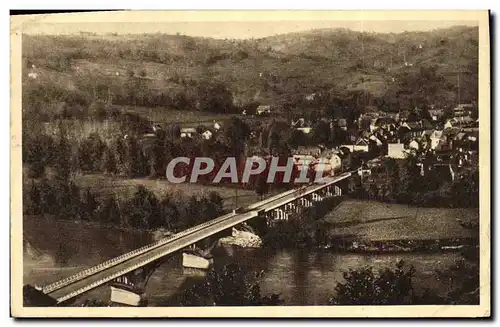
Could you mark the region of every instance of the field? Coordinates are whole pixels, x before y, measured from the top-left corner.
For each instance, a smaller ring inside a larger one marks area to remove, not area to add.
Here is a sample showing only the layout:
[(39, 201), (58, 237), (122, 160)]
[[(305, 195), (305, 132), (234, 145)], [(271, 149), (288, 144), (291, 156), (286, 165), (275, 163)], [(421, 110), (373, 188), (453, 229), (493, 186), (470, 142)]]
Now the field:
[(101, 196), (104, 197), (114, 194), (121, 198), (132, 195), (135, 191), (138, 185), (143, 185), (153, 192), (159, 197), (167, 193), (174, 193), (179, 192), (187, 196), (205, 194), (212, 191), (218, 192), (224, 201), (224, 210), (230, 210), (236, 207), (249, 205), (260, 200), (259, 196), (252, 190), (246, 190), (226, 187), (195, 184), (186, 183), (182, 184), (172, 184), (165, 180), (141, 179), (130, 179), (116, 178), (99, 174), (78, 176), (75, 183), (84, 188), (89, 188)]
[(463, 228), (458, 221), (477, 221), (479, 217), (478, 209), (432, 208), (425, 208), (411, 207), (407, 205), (380, 203), (382, 202), (354, 200), (348, 199), (324, 217), (325, 221), (332, 225), (330, 235), (336, 237), (355, 237), (361, 240), (371, 241), (386, 240), (400, 240), (409, 239), (420, 240), (433, 239), (479, 237), (472, 232)]
[(221, 114), (205, 112), (201, 112), (195, 109), (191, 110), (179, 110), (164, 108), (153, 108), (133, 106), (129, 106), (125, 107), (118, 107), (125, 112), (137, 114), (153, 122), (161, 124), (170, 124), (177, 123), (182, 127), (191, 127), (195, 128), (199, 125), (213, 126), (214, 122), (222, 123), (232, 117), (237, 117), (247, 122), (256, 121), (260, 121), (264, 122), (270, 119), (268, 117), (250, 116), (238, 114)]

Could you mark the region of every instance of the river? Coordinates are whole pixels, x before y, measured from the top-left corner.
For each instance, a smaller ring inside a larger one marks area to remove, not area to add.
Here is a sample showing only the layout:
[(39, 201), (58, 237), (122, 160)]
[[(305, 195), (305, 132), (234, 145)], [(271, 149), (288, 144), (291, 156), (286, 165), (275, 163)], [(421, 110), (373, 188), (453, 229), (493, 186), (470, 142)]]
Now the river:
[[(342, 273), (350, 268), (373, 266), (377, 269), (392, 266), (400, 259), (416, 267), (416, 285), (437, 286), (434, 273), (436, 269), (444, 269), (460, 257), (458, 253), (435, 254), (400, 254), (374, 255), (339, 253), (318, 249), (247, 249), (227, 247), (215, 251), (216, 261), (235, 262), (252, 269), (265, 272), (260, 284), (262, 294), (279, 293), (288, 305), (327, 305), (328, 298), (333, 292), (336, 283), (343, 280)], [(88, 267), (151, 242), (153, 238), (148, 232), (126, 231), (113, 228), (77, 223), (68, 221), (57, 221), (36, 217), (26, 217), (24, 221), (24, 268), (23, 273), (24, 283), (44, 285), (68, 276)], [(194, 278), (182, 268), (180, 255), (176, 255), (155, 271), (148, 283), (146, 291), (150, 306), (159, 305), (168, 298), (173, 297), (188, 283)], [(110, 287), (101, 287), (82, 296), (77, 303), (89, 297), (95, 298), (105, 301), (109, 300)]]

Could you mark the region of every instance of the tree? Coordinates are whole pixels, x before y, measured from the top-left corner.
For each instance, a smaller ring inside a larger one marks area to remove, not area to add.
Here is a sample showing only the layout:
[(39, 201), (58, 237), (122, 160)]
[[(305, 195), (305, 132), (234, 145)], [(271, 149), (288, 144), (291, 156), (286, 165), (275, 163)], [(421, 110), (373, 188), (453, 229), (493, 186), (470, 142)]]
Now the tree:
[(71, 161), (72, 153), (65, 127), (61, 121), (59, 124), (59, 139), (55, 147), (54, 152), (54, 165), (57, 171), (57, 177), (64, 181), (68, 181), (71, 173)]
[(216, 81), (203, 80), (198, 87), (198, 92), (199, 110), (201, 111), (217, 113), (229, 113), (233, 111), (233, 96), (230, 90), (224, 83)]
[(377, 274), (373, 273), (373, 268), (363, 268), (356, 270), (350, 270), (343, 274), (345, 282), (338, 282), (335, 288), (335, 293), (328, 302), (332, 305), (405, 305), (412, 304), (414, 295), (413, 290), (412, 279), (416, 270), (411, 266), (405, 269), (405, 265), (403, 261), (399, 261), (396, 265), (395, 269), (386, 268)]
[(223, 129), (223, 134), (226, 141), (232, 151), (233, 156), (237, 157), (244, 152), (244, 148), (245, 142), (248, 138), (250, 134), (250, 128), (245, 122), (240, 119), (236, 117), (231, 117), (229, 121), (225, 125)]
[(279, 305), (284, 303), (276, 293), (270, 296), (262, 296), (258, 282), (263, 273), (247, 272), (241, 267), (235, 264), (228, 264), (218, 270), (213, 270), (209, 272), (204, 282), (196, 285), (184, 291), (180, 301), (182, 306), (247, 306), (270, 305)]
[(399, 165), (398, 174), (399, 181), (397, 189), (397, 195), (398, 200), (404, 203), (411, 203), (413, 196), (413, 194), (419, 191), (419, 182), (420, 176), (419, 169), (417, 165), (417, 159), (415, 155), (409, 154), (405, 159), (399, 161)]
[(312, 135), (311, 140), (315, 142), (313, 143), (320, 144), (326, 144), (329, 142), (330, 136), (330, 127), (328, 123), (324, 121), (320, 120), (313, 125), (312, 131)]
[(163, 221), (160, 214), (159, 205), (158, 201), (153, 192), (152, 192), (142, 185), (139, 185), (133, 197), (128, 201), (126, 213), (128, 222), (132, 227), (139, 228), (157, 228), (163, 226)]
[(99, 221), (103, 223), (111, 223), (120, 226), (123, 224), (119, 206), (118, 201), (113, 195), (106, 198), (101, 206), (99, 206), (98, 213)]
[(294, 149), (298, 148), (298, 146), (304, 146), (306, 143), (306, 135), (303, 131), (295, 129), (292, 129), (288, 138), (287, 142), (290, 147)]
[(46, 166), (52, 163), (53, 159), (53, 155), (56, 149), (56, 145), (53, 138), (43, 133), (39, 134), (35, 137), (30, 133), (25, 133), (23, 136), (23, 141), (22, 156), (23, 162), (30, 164), (31, 168), (34, 173), (32, 177), (37, 178), (43, 175)]
[(262, 173), (258, 175), (256, 183), (256, 187), (255, 191), (259, 196), (262, 201), (263, 196), (269, 192), (269, 185), (267, 182), (267, 175)]
[(83, 200), (81, 203), (81, 212), (82, 218), (86, 219), (87, 220), (94, 221), (98, 220), (99, 216), (99, 212), (98, 211), (100, 203), (99, 202), (95, 194), (91, 192), (92, 191), (88, 188), (87, 188), (84, 195)]
[(115, 152), (111, 146), (107, 147), (106, 148), (103, 158), (102, 162), (101, 169), (103, 172), (111, 174), (116, 174), (118, 171), (118, 167)]
[(106, 145), (97, 133), (92, 133), (84, 140), (80, 144), (78, 151), (78, 160), (80, 167), (81, 171), (96, 172), (100, 169), (101, 165), (101, 161), (104, 153), (106, 149)]

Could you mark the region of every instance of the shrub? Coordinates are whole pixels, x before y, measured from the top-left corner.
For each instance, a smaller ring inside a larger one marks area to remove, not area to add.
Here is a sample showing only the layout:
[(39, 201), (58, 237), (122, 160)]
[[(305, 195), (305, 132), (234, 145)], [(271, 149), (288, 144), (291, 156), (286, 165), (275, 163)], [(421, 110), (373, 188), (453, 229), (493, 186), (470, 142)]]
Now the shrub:
[(394, 270), (387, 268), (381, 271), (377, 274), (373, 273), (373, 268), (363, 268), (356, 270), (351, 270), (343, 274), (345, 281), (337, 283), (335, 290), (335, 295), (330, 298), (329, 303), (332, 305), (403, 305), (412, 303), (413, 293), (412, 280), (415, 270), (411, 265), (408, 269), (404, 269), (404, 261), (399, 261)]

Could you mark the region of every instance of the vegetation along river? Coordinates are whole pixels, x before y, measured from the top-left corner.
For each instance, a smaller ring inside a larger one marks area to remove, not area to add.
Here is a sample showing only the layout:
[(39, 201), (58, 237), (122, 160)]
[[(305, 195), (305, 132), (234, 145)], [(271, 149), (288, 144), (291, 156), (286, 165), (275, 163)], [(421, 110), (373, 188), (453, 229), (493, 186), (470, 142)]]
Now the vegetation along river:
[[(327, 304), (328, 298), (333, 293), (336, 283), (343, 280), (342, 273), (348, 269), (372, 266), (377, 270), (387, 267), (393, 267), (399, 259), (416, 267), (416, 289), (421, 285), (428, 287), (439, 288), (435, 273), (436, 269), (445, 269), (454, 263), (460, 256), (458, 252), (436, 253), (394, 253), (379, 255), (351, 253), (339, 253), (324, 249), (246, 249), (225, 246), (214, 251), (216, 262), (235, 262), (250, 269), (264, 272), (260, 285), (263, 295), (270, 293), (280, 293), (286, 305), (316, 305)], [(24, 217), (24, 283), (44, 285), (65, 277), (91, 266), (154, 241), (153, 236), (146, 232), (118, 230), (114, 228), (80, 224), (76, 222), (54, 220), (36, 217)], [(179, 293), (194, 277), (183, 269), (180, 255), (176, 255), (155, 271), (148, 284), (146, 291), (149, 305), (158, 305)], [(78, 302), (90, 297), (105, 301), (109, 300), (110, 287), (101, 287), (81, 297)]]

